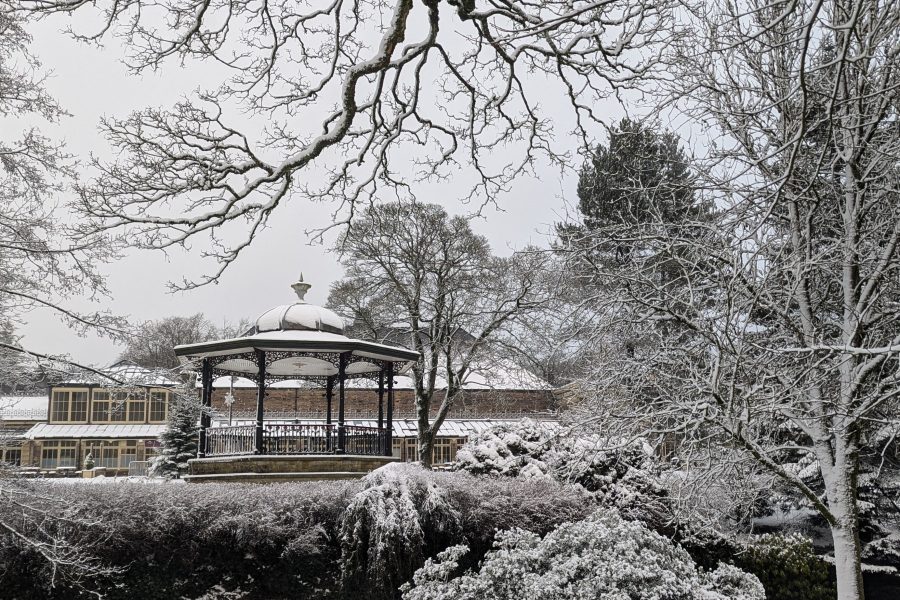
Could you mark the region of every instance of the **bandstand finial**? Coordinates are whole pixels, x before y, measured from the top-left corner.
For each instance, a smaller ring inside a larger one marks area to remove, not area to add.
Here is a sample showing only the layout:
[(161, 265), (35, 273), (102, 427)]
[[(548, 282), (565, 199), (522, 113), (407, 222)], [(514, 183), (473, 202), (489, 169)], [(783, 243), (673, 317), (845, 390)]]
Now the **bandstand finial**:
[(305, 302), (305, 295), (310, 288), (312, 287), (311, 284), (305, 283), (302, 272), (301, 272), (299, 280), (291, 286), (297, 295), (300, 302)]

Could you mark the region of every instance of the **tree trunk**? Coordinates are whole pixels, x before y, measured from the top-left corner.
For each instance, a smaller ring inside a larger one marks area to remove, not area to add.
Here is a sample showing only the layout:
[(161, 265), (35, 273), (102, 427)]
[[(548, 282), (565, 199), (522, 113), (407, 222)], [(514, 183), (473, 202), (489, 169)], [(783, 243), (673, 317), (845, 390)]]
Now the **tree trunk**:
[(850, 530), (839, 526), (833, 526), (831, 530), (834, 544), (835, 566), (837, 578), (837, 584), (838, 600), (864, 600), (861, 565), (861, 550), (858, 532), (855, 527)]
[(831, 531), (833, 539), (838, 600), (864, 600), (861, 561), (861, 547), (858, 528), (858, 511), (855, 487), (852, 474), (836, 465), (831, 476), (825, 476), (826, 490), (830, 510), (835, 520), (831, 524)]
[(420, 431), (418, 442), (418, 453), (419, 461), (424, 468), (431, 468), (432, 463), (433, 436), (430, 431), (424, 434)]
[(430, 468), (432, 463), (431, 456), (431, 450), (433, 446), (434, 430), (430, 425), (430, 414), (431, 398), (423, 394), (417, 394), (416, 402), (417, 408), (417, 451), (418, 459), (421, 465), (426, 468)]

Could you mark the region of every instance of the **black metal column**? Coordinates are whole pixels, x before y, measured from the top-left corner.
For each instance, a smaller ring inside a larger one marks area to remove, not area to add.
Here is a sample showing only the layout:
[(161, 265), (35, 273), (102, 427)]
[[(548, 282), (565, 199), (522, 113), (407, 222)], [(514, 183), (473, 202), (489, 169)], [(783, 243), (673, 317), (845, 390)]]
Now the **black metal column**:
[(260, 350), (255, 350), (256, 355), (258, 370), (257, 411), (256, 418), (255, 443), (255, 454), (264, 454), (264, 442), (263, 438), (264, 426), (264, 401), (266, 389), (266, 375), (265, 352)]
[(338, 443), (336, 452), (340, 453), (344, 453), (345, 449), (345, 389), (346, 369), (349, 356), (349, 353), (341, 353), (339, 359), (339, 370), (338, 374), (339, 388), (338, 428)]
[(383, 426), (384, 408), (384, 367), (382, 367), (379, 372), (378, 389), (378, 423), (377, 421), (382, 454), (385, 454), (385, 439)]
[(207, 430), (211, 424), (211, 417), (209, 413), (212, 397), (212, 368), (208, 358), (202, 359), (201, 374), (201, 401), (200, 428), (198, 444), (198, 458), (204, 458), (208, 452), (208, 441)]
[(385, 456), (390, 456), (393, 454), (392, 437), (392, 428), (394, 401), (394, 362), (388, 363), (388, 371), (387, 375), (388, 381), (388, 389), (387, 412), (386, 420), (385, 443)]
[[(335, 376), (328, 376), (326, 380), (326, 425), (330, 425), (332, 422), (332, 407)], [(329, 452), (334, 451), (330, 427), (326, 427), (326, 450)]]

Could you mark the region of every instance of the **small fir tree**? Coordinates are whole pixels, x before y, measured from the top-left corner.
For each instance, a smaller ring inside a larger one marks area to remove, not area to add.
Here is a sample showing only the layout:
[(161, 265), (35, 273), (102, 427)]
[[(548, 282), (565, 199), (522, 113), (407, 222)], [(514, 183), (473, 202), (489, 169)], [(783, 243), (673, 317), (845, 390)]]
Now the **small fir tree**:
[(167, 426), (160, 436), (161, 447), (160, 453), (153, 461), (150, 468), (150, 475), (171, 478), (179, 478), (182, 471), (188, 469), (188, 459), (196, 458), (198, 449), (199, 417), (197, 406), (190, 401), (182, 398), (175, 398), (171, 404)]

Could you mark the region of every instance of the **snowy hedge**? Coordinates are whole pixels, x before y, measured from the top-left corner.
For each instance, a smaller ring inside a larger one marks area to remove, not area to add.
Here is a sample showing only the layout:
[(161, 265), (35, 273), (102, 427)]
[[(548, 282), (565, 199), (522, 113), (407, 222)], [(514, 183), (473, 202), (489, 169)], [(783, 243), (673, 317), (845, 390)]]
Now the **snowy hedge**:
[[(65, 501), (80, 518), (60, 525), (58, 534), (104, 563), (125, 569), (119, 577), (98, 578), (85, 583), (111, 599), (139, 597), (146, 600), (235, 598), (275, 600), (281, 598), (380, 598), (398, 595), (397, 587), (429, 558), (448, 545), (466, 543), (471, 547), (474, 562), (489, 548), (496, 530), (520, 526), (543, 535), (562, 522), (585, 518), (592, 509), (584, 492), (549, 481), (482, 480), (460, 473), (433, 473), (414, 466), (399, 465), (361, 481), (292, 483), (264, 485), (238, 484), (121, 483), (106, 485), (77, 481), (20, 481), (15, 484), (35, 498), (34, 509), (41, 509), (40, 496)], [(49, 588), (48, 565), (14, 538), (0, 530), (0, 596), (21, 599), (79, 598), (76, 582), (58, 581), (56, 588)], [(16, 507), (0, 501), (0, 521), (17, 519)]]
[(765, 591), (757, 578), (729, 565), (721, 565), (709, 574), (699, 570), (686, 552), (668, 540), (637, 522), (625, 520), (614, 511), (600, 510), (584, 521), (564, 524), (544, 537), (519, 529), (498, 533), (495, 548), (487, 554), (479, 569), (460, 574), (460, 561), (469, 550), (465, 545), (454, 546), (442, 552), (414, 575), (413, 584), (405, 587), (404, 600), (519, 600), (525, 598), (553, 598), (557, 600), (584, 600), (614, 598), (639, 598), (643, 600), (765, 600)]
[(502, 476), (536, 479), (547, 478), (566, 483), (578, 484), (591, 493), (599, 504), (618, 509), (626, 518), (640, 520), (657, 529), (671, 523), (674, 517), (664, 488), (648, 469), (653, 463), (652, 451), (639, 442), (632, 442), (621, 448), (609, 450), (603, 440), (586, 433), (574, 435), (559, 428), (528, 419), (516, 423), (496, 425), (474, 436), (458, 450), (453, 469), (479, 475)]

